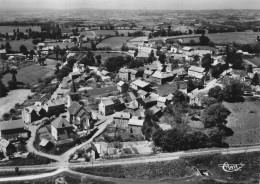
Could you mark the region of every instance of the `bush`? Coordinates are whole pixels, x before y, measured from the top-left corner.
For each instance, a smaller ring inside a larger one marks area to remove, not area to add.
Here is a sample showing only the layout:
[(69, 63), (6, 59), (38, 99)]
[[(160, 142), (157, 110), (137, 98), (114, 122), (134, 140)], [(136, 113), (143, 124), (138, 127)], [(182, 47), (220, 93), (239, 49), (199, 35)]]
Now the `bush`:
[(28, 100), (32, 99), (32, 98), (29, 94), (27, 97)]
[(4, 113), (2, 117), (4, 121), (6, 121), (10, 119), (10, 114), (8, 113)]

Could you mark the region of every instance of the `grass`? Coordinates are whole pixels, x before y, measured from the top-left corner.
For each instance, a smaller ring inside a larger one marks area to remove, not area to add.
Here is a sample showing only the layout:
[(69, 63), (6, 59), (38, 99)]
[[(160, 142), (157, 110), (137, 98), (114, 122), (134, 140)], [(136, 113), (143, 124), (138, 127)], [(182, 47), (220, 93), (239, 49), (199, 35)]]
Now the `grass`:
[(101, 55), (101, 60), (104, 61), (111, 57), (124, 56), (126, 56), (126, 54), (116, 53), (103, 52), (95, 51), (95, 53), (93, 54), (97, 55)]
[(8, 161), (0, 162), (0, 166), (16, 166), (33, 165), (39, 165), (48, 164), (52, 162), (56, 162), (55, 161), (44, 157), (39, 156), (35, 156), (35, 158), (22, 158), (10, 160)]
[(28, 27), (30, 26), (24, 26), (26, 27), (22, 26), (0, 26), (0, 33), (4, 34), (7, 33), (13, 33), (13, 29), (17, 30), (18, 27), (19, 29), (19, 31), (22, 32), (26, 32), (26, 28), (28, 30), (30, 28), (33, 30), (31, 31), (39, 31), (39, 32), (41, 31), (41, 27), (36, 26)]
[(99, 47), (109, 47), (113, 50), (120, 50), (123, 44), (124, 43), (125, 43), (133, 37), (111, 37), (106, 39), (105, 39), (97, 45), (97, 49)]
[(37, 174), (48, 173), (55, 171), (55, 169), (39, 169), (29, 170), (25, 170), (19, 169), (19, 174), (16, 173), (15, 170), (11, 171), (1, 171), (0, 174), (0, 178), (3, 177), (8, 177), (23, 176), (28, 175), (28, 176)]
[(231, 144), (229, 146), (240, 145), (253, 144), (260, 143), (259, 125), (260, 109), (260, 101), (256, 100), (258, 101), (248, 101), (235, 103), (231, 103), (223, 102), (224, 106), (228, 108), (231, 112), (230, 116), (227, 119), (228, 122), (227, 125), (229, 127), (234, 131), (234, 135), (230, 137), (227, 138), (227, 143)]
[[(25, 84), (32, 84), (37, 83), (39, 78), (43, 79), (52, 75), (54, 71), (55, 65), (59, 62), (57, 61), (49, 59), (48, 59), (43, 63), (47, 64), (45, 66), (41, 66), (37, 63), (33, 64), (29, 66), (24, 67), (20, 69), (19, 68), (17, 75), (16, 74), (17, 81), (21, 82)], [(12, 79), (12, 75), (9, 73), (5, 75), (4, 76), (2, 80), (5, 85), (6, 83)]]
[[(254, 181), (259, 181), (259, 174), (260, 170), (259, 163), (260, 155), (259, 157), (259, 152), (253, 152), (249, 153), (245, 153), (229, 155), (212, 154), (197, 156), (182, 157), (178, 160), (155, 162), (124, 165), (99, 166), (95, 167), (75, 168), (73, 170), (80, 172), (99, 176), (120, 178), (124, 178), (134, 180), (138, 179), (155, 181), (156, 180), (161, 179), (162, 183), (207, 183), (206, 181), (213, 181), (208, 183), (216, 183), (216, 181), (223, 181), (223, 183), (230, 182), (234, 182), (235, 183), (239, 182), (248, 183)], [(240, 170), (242, 171), (228, 173), (217, 165), (222, 164), (225, 162), (236, 164), (240, 164), (241, 162), (246, 165)], [(208, 180), (204, 181), (205, 177), (198, 177), (194, 176), (195, 173), (193, 169), (195, 167), (201, 169), (205, 169), (214, 175), (208, 177)]]
[(101, 35), (102, 36), (111, 35), (115, 35), (115, 32), (112, 30), (95, 30), (93, 31), (96, 37), (99, 37)]
[(86, 91), (88, 92), (88, 95), (93, 96), (103, 95), (109, 93), (116, 91), (117, 91), (117, 87), (115, 86), (109, 86), (111, 87), (99, 88), (98, 88)]
[(219, 33), (209, 34), (205, 35), (208, 36), (210, 40), (214, 42), (215, 43), (231, 43), (235, 42), (244, 44), (255, 43), (256, 43), (256, 39), (259, 34), (258, 32), (234, 32), (230, 33)]
[[(35, 45), (33, 44), (31, 39), (27, 40), (17, 40), (9, 41), (9, 42), (11, 46), (13, 51), (17, 51), (20, 52), (20, 47), (22, 44), (25, 45), (28, 50), (32, 50), (33, 49)], [(1, 44), (5, 45), (6, 41), (0, 41), (0, 46)]]
[(13, 90), (7, 93), (9, 94), (5, 97), (0, 98), (0, 116), (1, 118), (3, 114), (9, 112), (10, 109), (14, 107), (16, 103), (22, 103), (26, 100), (28, 96), (34, 94), (30, 91), (32, 90), (24, 89), (20, 89), (16, 90)]
[(125, 35), (123, 36), (128, 36), (128, 33), (132, 33), (135, 32), (140, 31), (144, 32), (147, 37), (151, 31), (137, 30), (117, 30), (119, 34), (119, 35), (123, 33)]

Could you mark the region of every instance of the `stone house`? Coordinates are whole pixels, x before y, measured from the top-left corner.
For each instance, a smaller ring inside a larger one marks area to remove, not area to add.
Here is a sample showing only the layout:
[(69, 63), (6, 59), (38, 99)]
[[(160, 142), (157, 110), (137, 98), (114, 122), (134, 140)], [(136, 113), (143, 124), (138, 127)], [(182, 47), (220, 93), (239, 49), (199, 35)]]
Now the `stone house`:
[(71, 138), (73, 135), (73, 126), (65, 119), (61, 117), (60, 117), (56, 119), (51, 123), (51, 133), (55, 140), (60, 141), (58, 140), (63, 140)]
[(101, 101), (99, 105), (99, 112), (101, 115), (105, 115), (106, 116), (114, 113), (114, 102), (110, 99), (104, 99), (106, 100), (101, 100)]
[(130, 70), (125, 68), (121, 68), (119, 71), (118, 75), (120, 79), (125, 80), (123, 81), (127, 81), (131, 80), (131, 71)]
[(131, 114), (126, 112), (116, 112), (113, 116), (115, 126), (122, 128), (127, 128), (130, 117), (131, 119)]
[(126, 82), (121, 81), (117, 83), (117, 90), (122, 93), (127, 92), (128, 88), (128, 84), (124, 83)]

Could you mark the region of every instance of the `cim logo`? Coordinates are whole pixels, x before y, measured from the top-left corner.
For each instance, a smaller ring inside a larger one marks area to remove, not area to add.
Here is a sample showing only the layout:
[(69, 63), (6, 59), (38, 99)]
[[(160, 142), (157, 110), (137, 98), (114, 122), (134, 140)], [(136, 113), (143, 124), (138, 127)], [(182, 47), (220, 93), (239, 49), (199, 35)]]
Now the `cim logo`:
[(222, 167), (222, 168), (225, 172), (229, 172), (240, 171), (241, 169), (245, 164), (239, 163), (241, 164), (228, 164), (226, 161), (224, 164), (220, 164), (217, 166), (221, 167)]

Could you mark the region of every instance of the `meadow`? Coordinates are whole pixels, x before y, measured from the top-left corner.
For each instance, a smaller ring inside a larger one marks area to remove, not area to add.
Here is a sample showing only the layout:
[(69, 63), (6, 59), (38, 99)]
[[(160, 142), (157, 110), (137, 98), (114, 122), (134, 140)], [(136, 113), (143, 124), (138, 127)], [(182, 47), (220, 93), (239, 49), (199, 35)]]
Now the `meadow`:
[(19, 28), (19, 31), (22, 32), (26, 32), (26, 29), (27, 31), (30, 27), (32, 31), (39, 31), (39, 32), (41, 31), (41, 27), (35, 26), (30, 26), (32, 27), (26, 26), (22, 27), (24, 26), (0, 26), (0, 33), (4, 34), (7, 33), (13, 33), (13, 30)]
[(111, 37), (106, 39), (105, 39), (97, 45), (97, 49), (99, 47), (109, 47), (113, 50), (120, 50), (123, 44), (124, 43), (125, 43), (133, 37)]
[(244, 44), (256, 43), (256, 39), (260, 34), (259, 32), (233, 32), (229, 33), (219, 33), (209, 34), (205, 35), (208, 36), (210, 40), (214, 42), (215, 43), (231, 43), (235, 42), (239, 43)]
[[(28, 50), (32, 50), (33, 49), (35, 45), (33, 44), (31, 39), (27, 40), (15, 40), (9, 41), (10, 44), (12, 48), (12, 50), (16, 51), (20, 51), (20, 47), (21, 45), (25, 45), (26, 46)], [(1, 44), (5, 45), (6, 41), (0, 41), (0, 46)]]
[(226, 141), (231, 145), (229, 146), (237, 146), (260, 143), (260, 136), (259, 132), (260, 128), (260, 101), (258, 100), (256, 101), (249, 101), (233, 103), (229, 103), (225, 102), (223, 103), (225, 107), (229, 109), (231, 112), (230, 116), (227, 119), (227, 126), (231, 128), (234, 132), (234, 136), (228, 137)]

